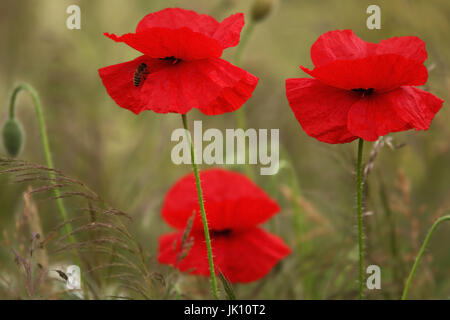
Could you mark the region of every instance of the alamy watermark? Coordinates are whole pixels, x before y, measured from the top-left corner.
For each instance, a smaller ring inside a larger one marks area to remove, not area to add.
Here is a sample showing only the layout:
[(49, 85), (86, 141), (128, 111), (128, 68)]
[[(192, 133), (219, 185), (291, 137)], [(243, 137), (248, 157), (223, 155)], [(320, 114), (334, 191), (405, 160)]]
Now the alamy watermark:
[(81, 288), (81, 273), (80, 269), (81, 268), (76, 265), (71, 265), (67, 267), (66, 272), (67, 278), (66, 285), (66, 289), (69, 290), (80, 290)]
[(65, 283), (65, 289), (69, 291), (74, 291), (81, 290), (81, 271), (79, 266), (75, 265), (70, 265), (66, 267), (68, 268), (59, 267), (53, 270), (58, 275), (59, 279), (62, 279)]
[(366, 25), (368, 29), (372, 30), (377, 29), (381, 29), (381, 10), (379, 6), (377, 5), (369, 5), (366, 10), (366, 13), (371, 15), (367, 18), (366, 23)]
[(77, 5), (69, 5), (66, 9), (66, 13), (70, 15), (66, 18), (66, 27), (70, 30), (72, 30), (77, 29), (77, 30), (81, 29), (81, 11), (79, 6)]
[(366, 281), (366, 285), (369, 290), (374, 290), (374, 289), (378, 290), (381, 289), (381, 270), (379, 266), (377, 265), (371, 265), (367, 267), (366, 272), (366, 273), (371, 275), (369, 276), (368, 276)]
[(177, 165), (184, 164), (191, 164), (190, 143), (191, 139), (194, 146), (196, 163), (200, 164), (204, 163), (210, 165), (215, 164), (220, 165), (243, 164), (247, 163), (253, 165), (260, 164), (260, 175), (273, 175), (277, 173), (279, 169), (279, 129), (259, 129), (258, 130), (251, 128), (244, 131), (243, 129), (226, 129), (224, 134), (219, 129), (213, 128), (208, 129), (203, 132), (202, 121), (194, 121), (194, 125), (193, 136), (191, 137), (190, 132), (180, 128), (173, 131), (171, 137), (171, 142), (179, 142), (172, 148), (171, 157), (173, 163)]

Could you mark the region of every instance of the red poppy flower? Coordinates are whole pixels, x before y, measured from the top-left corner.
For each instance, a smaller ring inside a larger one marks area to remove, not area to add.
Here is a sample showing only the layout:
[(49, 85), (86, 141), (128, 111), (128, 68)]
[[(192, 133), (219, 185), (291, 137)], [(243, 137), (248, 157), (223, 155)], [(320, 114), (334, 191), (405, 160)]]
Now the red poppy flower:
[[(280, 238), (263, 230), (258, 225), (266, 221), (280, 210), (278, 204), (250, 180), (241, 174), (221, 169), (211, 169), (200, 172), (204, 196), (206, 211), (210, 232), (216, 272), (220, 271), (232, 282), (248, 282), (257, 280), (265, 276), (274, 266), (277, 262), (289, 254), (290, 250)], [(161, 236), (159, 240), (159, 254), (158, 259), (160, 263), (172, 265), (180, 270), (199, 275), (210, 276), (205, 239), (196, 192), (194, 175), (190, 174), (177, 182), (167, 194), (162, 209), (162, 215), (166, 222), (179, 231)], [(188, 242), (183, 242), (183, 236), (189, 220), (195, 211), (195, 216), (190, 230)], [(191, 246), (183, 259), (183, 253), (190, 240)]]
[(197, 108), (206, 115), (215, 115), (237, 110), (249, 99), (257, 84), (258, 78), (220, 58), (224, 49), (235, 46), (239, 43), (240, 33), (244, 23), (243, 13), (234, 14), (220, 23), (210, 16), (178, 8), (169, 8), (158, 12), (149, 14), (140, 21), (135, 32), (119, 36), (105, 33), (106, 36), (117, 42), (122, 42), (141, 52), (143, 55), (131, 61), (99, 69), (99, 74), (108, 93), (118, 105), (137, 114), (145, 110), (152, 110), (158, 113), (177, 113), (184, 114), (193, 108)]
[(416, 37), (397, 37), (381, 41), (377, 44), (366, 42), (356, 36), (352, 30), (326, 32), (311, 47), (311, 58), (315, 67), (312, 71), (302, 66), (302, 70), (315, 78), (286, 79), (286, 93), (291, 108), (300, 124), (307, 134), (321, 141), (329, 143), (347, 143), (359, 137), (365, 140), (372, 141), (391, 132), (403, 131), (408, 129), (427, 130), (433, 118), (442, 106), (443, 100), (414, 86), (424, 85), (428, 76), (426, 68), (423, 64), (427, 57), (424, 42)]

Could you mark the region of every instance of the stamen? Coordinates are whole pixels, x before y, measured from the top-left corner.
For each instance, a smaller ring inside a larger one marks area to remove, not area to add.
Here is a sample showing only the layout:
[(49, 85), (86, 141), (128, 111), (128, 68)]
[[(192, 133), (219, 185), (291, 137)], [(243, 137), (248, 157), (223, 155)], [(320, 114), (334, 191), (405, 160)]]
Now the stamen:
[(168, 61), (172, 63), (172, 64), (176, 64), (182, 61), (182, 60), (173, 56), (166, 56), (168, 57), (160, 58), (159, 59), (159, 60)]
[(360, 94), (362, 96), (367, 96), (373, 94), (374, 90), (374, 88), (356, 88), (354, 89), (350, 89), (353, 91)]

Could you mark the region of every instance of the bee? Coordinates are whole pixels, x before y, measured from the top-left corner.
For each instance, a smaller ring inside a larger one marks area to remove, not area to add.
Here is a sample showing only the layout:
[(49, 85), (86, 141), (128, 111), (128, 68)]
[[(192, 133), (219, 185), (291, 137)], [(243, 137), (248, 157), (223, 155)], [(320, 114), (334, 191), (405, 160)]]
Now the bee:
[(145, 63), (141, 63), (137, 68), (134, 73), (133, 82), (135, 87), (138, 87), (144, 80), (145, 82), (146, 77), (149, 73), (147, 66)]

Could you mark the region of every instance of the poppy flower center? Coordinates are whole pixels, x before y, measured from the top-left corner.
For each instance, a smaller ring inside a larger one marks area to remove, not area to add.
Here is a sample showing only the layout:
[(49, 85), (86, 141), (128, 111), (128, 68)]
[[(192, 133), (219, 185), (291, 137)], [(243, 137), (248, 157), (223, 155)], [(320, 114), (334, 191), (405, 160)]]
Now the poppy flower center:
[(355, 88), (350, 90), (357, 93), (364, 97), (364, 96), (368, 96), (374, 93), (374, 88)]
[(225, 237), (230, 235), (232, 232), (232, 230), (230, 229), (225, 229), (221, 230), (210, 230), (211, 236), (217, 237), (221, 237), (221, 236)]
[(182, 61), (181, 59), (177, 58), (174, 56), (166, 56), (168, 57), (160, 58), (158, 59), (160, 60), (169, 62), (174, 65)]

